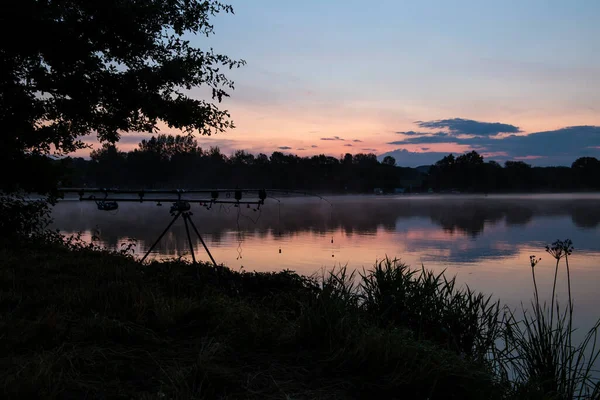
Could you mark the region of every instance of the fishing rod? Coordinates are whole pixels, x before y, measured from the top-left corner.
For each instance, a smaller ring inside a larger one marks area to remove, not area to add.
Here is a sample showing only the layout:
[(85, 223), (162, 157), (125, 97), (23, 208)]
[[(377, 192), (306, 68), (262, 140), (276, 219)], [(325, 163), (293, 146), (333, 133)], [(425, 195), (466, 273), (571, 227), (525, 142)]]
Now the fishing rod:
[[(228, 189), (143, 189), (139, 190), (129, 189), (107, 188), (61, 188), (57, 191), (62, 194), (71, 193), (77, 193), (80, 201), (95, 201), (99, 209), (110, 211), (114, 210), (118, 208), (118, 202), (138, 202), (151, 201), (159, 203), (172, 201), (176, 199), (165, 197), (153, 197), (157, 195), (173, 195), (177, 197), (177, 201), (185, 201), (197, 202), (203, 205), (221, 204), (248, 205), (263, 205), (266, 198), (269, 197), (279, 201), (278, 199), (272, 196), (267, 196), (267, 192), (281, 193), (286, 194), (299, 194), (316, 197), (326, 202), (332, 207), (332, 203), (322, 196), (314, 193), (300, 191), (280, 189), (244, 189), (240, 188)], [(255, 193), (259, 200), (242, 200), (243, 194), (251, 194)], [(136, 195), (138, 199), (129, 197), (113, 197), (120, 194)], [(210, 194), (210, 198), (204, 197), (200, 198), (193, 196), (198, 194)], [(226, 200), (219, 200), (220, 193), (225, 193)], [(99, 193), (104, 194), (104, 198), (100, 199), (95, 195)], [(231, 200), (231, 192), (234, 196), (234, 200)], [(85, 198), (86, 192), (90, 194)]]
[[(196, 264), (196, 260), (189, 228), (191, 226), (214, 265), (218, 266), (215, 260), (191, 218), (191, 203), (198, 203), (210, 210), (214, 204), (231, 204), (235, 207), (255, 205), (254, 211), (258, 211), (268, 197), (279, 202), (279, 217), (281, 218), (280, 210), (281, 200), (267, 194), (269, 192), (288, 194), (299, 194), (316, 197), (326, 202), (333, 208), (333, 204), (323, 197), (313, 193), (292, 190), (278, 189), (247, 189), (242, 188), (226, 189), (140, 189), (142, 190), (111, 188), (59, 188), (58, 192), (62, 194), (75, 193), (79, 196), (79, 201), (94, 201), (100, 211), (117, 211), (119, 202), (156, 202), (159, 207), (164, 202), (173, 202), (169, 213), (174, 217), (163, 231), (146, 252), (141, 261), (145, 260), (179, 217), (183, 217), (187, 237), (191, 252), (193, 263)], [(252, 194), (257, 196), (248, 200), (243, 200), (244, 194)], [(135, 195), (138, 197), (123, 197), (117, 195)], [(225, 193), (225, 199), (219, 199), (221, 193)], [(174, 195), (176, 198), (168, 197), (164, 195)], [(233, 199), (230, 198), (233, 192)]]
[(225, 193), (239, 191), (246, 193), (260, 192), (261, 190), (265, 190), (269, 192), (274, 192), (288, 194), (299, 194), (316, 197), (328, 202), (324, 197), (311, 192), (283, 189), (253, 189), (248, 188), (218, 189), (138, 189), (100, 188), (83, 188), (59, 188), (57, 192), (64, 193), (77, 193), (81, 196), (86, 193), (103, 193), (126, 194), (137, 194), (138, 196), (142, 196), (146, 194), (202, 194), (209, 193), (214, 196), (215, 193)]
[[(259, 207), (264, 204), (267, 194), (264, 189), (219, 189), (185, 190), (181, 189), (165, 190), (144, 189), (140, 190), (109, 188), (59, 188), (59, 193), (63, 194), (63, 199), (65, 193), (76, 193), (79, 197), (79, 201), (95, 201), (99, 210), (108, 211), (112, 211), (118, 209), (118, 202), (142, 202), (147, 201), (156, 202), (158, 206), (165, 202), (173, 201), (180, 204), (174, 207), (177, 209), (183, 206), (183, 202), (187, 203), (191, 202), (198, 203), (209, 208), (214, 204), (232, 204), (236, 207), (240, 205), (256, 205)], [(244, 193), (250, 193), (255, 191), (257, 198), (249, 200), (242, 200)], [(219, 199), (220, 193), (225, 193), (225, 199)], [(135, 195), (138, 197), (124, 197), (119, 195)], [(96, 196), (104, 194), (103, 198)], [(175, 197), (166, 197), (166, 195), (172, 195)], [(203, 197), (197, 197), (200, 193)], [(230, 197), (233, 192), (233, 199)], [(209, 193), (210, 197), (205, 196)]]
[(155, 194), (181, 194), (185, 193), (189, 194), (210, 193), (218, 193), (238, 191), (247, 192), (256, 192), (265, 189), (245, 189), (241, 188), (217, 189), (131, 189), (109, 188), (94, 188), (81, 187), (77, 188), (59, 188), (58, 191), (64, 193), (96, 193), (100, 192), (104, 193), (127, 194), (138, 194), (142, 193)]

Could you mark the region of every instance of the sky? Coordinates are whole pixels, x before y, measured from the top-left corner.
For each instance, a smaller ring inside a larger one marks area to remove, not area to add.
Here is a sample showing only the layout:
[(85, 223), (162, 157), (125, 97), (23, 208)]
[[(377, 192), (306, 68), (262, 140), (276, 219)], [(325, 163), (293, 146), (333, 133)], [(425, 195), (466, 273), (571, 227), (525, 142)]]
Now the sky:
[[(216, 52), (247, 61), (247, 66), (229, 72), (237, 87), (219, 107), (230, 111), (237, 128), (211, 137), (198, 137), (199, 143), (205, 147), (217, 145), (227, 153), (240, 148), (254, 153), (280, 151), (303, 155), (372, 152), (381, 157), (392, 154), (401, 166), (415, 166), (433, 163), (448, 154), (476, 150), (489, 159), (500, 161), (519, 159), (535, 165), (569, 165), (580, 156), (600, 156), (600, 23), (600, 0), (503, 0), (423, 0), (419, 1), (375, 0), (371, 2), (351, 0), (231, 0), (236, 15), (220, 15), (214, 18), (215, 35), (209, 38), (197, 37), (191, 41), (202, 48), (212, 47)], [(123, 140), (122, 148), (133, 147), (138, 135)], [(202, 99), (203, 90), (194, 88), (191, 95)]]

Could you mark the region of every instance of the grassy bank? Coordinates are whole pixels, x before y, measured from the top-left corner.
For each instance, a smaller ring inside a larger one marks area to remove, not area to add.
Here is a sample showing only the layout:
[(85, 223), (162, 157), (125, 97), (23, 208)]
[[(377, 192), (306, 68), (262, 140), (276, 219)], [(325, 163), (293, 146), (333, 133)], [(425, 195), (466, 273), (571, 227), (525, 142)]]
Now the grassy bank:
[(155, 263), (145, 266), (120, 255), (84, 250), (74, 250), (50, 245), (26, 249), (2, 249), (0, 305), (1, 382), (5, 398), (43, 397), (68, 398), (212, 398), (358, 398), (376, 396), (382, 398), (492, 398), (499, 392), (497, 384), (482, 362), (469, 360), (452, 345), (441, 345), (441, 340), (426, 340), (399, 325), (379, 323), (356, 305), (356, 299), (332, 277), (324, 285), (288, 272), (269, 274), (243, 273), (202, 265), (198, 268), (182, 262)]
[(83, 248), (38, 244), (32, 247), (0, 249), (0, 380), (3, 398), (99, 398), (182, 399), (194, 398), (347, 399), (359, 398), (428, 399), (560, 398), (544, 394), (539, 385), (509, 383), (496, 364), (488, 361), (501, 332), (500, 306), (483, 295), (454, 287), (454, 281), (422, 270), (413, 270), (393, 260), (384, 260), (362, 276), (349, 275), (342, 269), (318, 278), (304, 278), (291, 272), (269, 273), (236, 272), (226, 268), (207, 265), (194, 266), (184, 262), (156, 262), (145, 266), (126, 256)]

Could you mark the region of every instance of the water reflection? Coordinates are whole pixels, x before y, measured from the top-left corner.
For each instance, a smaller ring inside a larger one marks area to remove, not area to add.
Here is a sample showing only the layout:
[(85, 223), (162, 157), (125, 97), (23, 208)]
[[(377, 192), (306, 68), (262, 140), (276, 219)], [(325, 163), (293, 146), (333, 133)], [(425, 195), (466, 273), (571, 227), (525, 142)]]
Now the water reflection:
[[(231, 266), (262, 270), (275, 270), (287, 268), (310, 274), (322, 266), (332, 267), (336, 262), (359, 268), (387, 255), (401, 257), (414, 265), (457, 269), (475, 265), (479, 273), (486, 268), (508, 268), (511, 264), (527, 265), (528, 255), (542, 253), (544, 246), (558, 239), (571, 238), (575, 244), (578, 256), (583, 258), (579, 265), (592, 265), (600, 252), (600, 196), (552, 196), (427, 197), (330, 197), (333, 207), (324, 201), (304, 198), (283, 199), (280, 203), (271, 200), (261, 211), (229, 206), (214, 207), (211, 211), (194, 204), (192, 217), (217, 261)], [(172, 219), (166, 205), (160, 208), (151, 203), (122, 203), (117, 214), (98, 211), (92, 202), (65, 201), (55, 207), (55, 226), (66, 232), (85, 232), (88, 238), (94, 231), (108, 247), (117, 248), (130, 237), (138, 240), (136, 250), (141, 256)], [(169, 231), (155, 249), (155, 257), (191, 256), (184, 226), (180, 219)], [(193, 237), (194, 248), (198, 259), (208, 260), (198, 239)]]
[[(333, 206), (318, 200), (293, 198), (283, 200), (280, 206), (271, 200), (259, 213), (247, 207), (218, 206), (209, 211), (198, 205), (194, 205), (195, 217), (204, 232), (211, 235), (212, 241), (220, 241), (228, 231), (241, 231), (265, 238), (269, 232), (275, 233), (275, 239), (280, 236), (292, 236), (307, 232), (324, 233), (342, 229), (347, 235), (374, 235), (380, 227), (389, 232), (396, 232), (398, 223), (410, 223), (411, 219), (426, 218), (449, 234), (466, 234), (474, 239), (503, 221), (506, 226), (528, 226), (534, 218), (568, 216), (574, 225), (579, 228), (594, 230), (600, 225), (600, 198), (578, 198), (566, 199), (526, 197), (512, 198), (489, 198), (466, 197), (449, 198), (429, 197), (380, 198), (374, 197), (331, 197)], [(100, 226), (104, 240), (110, 245), (116, 245), (121, 237), (136, 237), (143, 242), (151, 241), (170, 220), (167, 206), (158, 207), (150, 203), (122, 203), (117, 213), (99, 212), (91, 202), (65, 202), (55, 207), (54, 216), (58, 227), (66, 231), (88, 231)], [(181, 230), (182, 226), (176, 227), (175, 232)]]

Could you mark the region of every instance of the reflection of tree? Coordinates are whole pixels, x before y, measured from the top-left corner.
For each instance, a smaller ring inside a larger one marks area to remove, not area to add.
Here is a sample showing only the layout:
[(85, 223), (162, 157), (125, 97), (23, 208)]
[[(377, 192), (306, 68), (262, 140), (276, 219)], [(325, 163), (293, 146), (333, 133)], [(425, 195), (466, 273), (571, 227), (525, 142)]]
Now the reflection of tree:
[[(309, 199), (283, 199), (280, 220), (277, 206), (271, 202), (264, 205), (260, 218), (254, 223), (243, 215), (256, 218), (258, 213), (245, 208), (241, 210), (239, 220), (237, 208), (216, 208), (209, 211), (194, 204), (193, 218), (200, 232), (206, 240), (216, 244), (223, 241), (225, 235), (237, 232), (238, 226), (242, 232), (264, 238), (270, 235), (289, 238), (302, 233), (325, 235), (329, 232), (342, 229), (347, 235), (358, 234), (375, 234), (380, 227), (391, 233), (396, 230), (396, 224), (401, 220), (415, 217), (426, 218), (447, 231), (464, 233), (474, 237), (480, 235), (486, 227), (497, 224), (503, 219), (507, 225), (525, 225), (537, 216), (554, 216), (569, 215), (578, 227), (593, 228), (600, 224), (600, 205), (594, 200), (527, 200), (480, 198), (465, 198), (449, 196), (444, 198), (434, 197), (407, 197), (403, 198), (381, 197), (332, 197), (333, 209), (325, 202)], [(121, 203), (119, 212), (115, 215), (97, 210), (94, 204), (86, 202), (66, 202), (58, 205), (54, 210), (55, 226), (66, 232), (91, 231), (97, 226), (101, 227), (101, 238), (108, 246), (117, 247), (129, 237), (138, 239), (142, 247), (153, 242), (171, 220), (167, 206), (157, 207), (150, 203)], [(185, 228), (179, 220), (171, 229), (172, 245), (166, 240), (159, 244), (161, 251), (176, 252), (175, 245), (185, 246)]]
[(506, 221), (507, 225), (525, 225), (531, 221), (534, 215), (534, 210), (530, 208), (517, 206), (510, 209), (506, 214)]
[(460, 207), (454, 207), (452, 211), (445, 207), (431, 207), (430, 219), (441, 226), (446, 231), (454, 233), (455, 230), (469, 235), (475, 237), (483, 232), (486, 223), (491, 224), (495, 224), (503, 218), (504, 212), (500, 209), (477, 204), (464, 204)]
[(597, 228), (600, 224), (600, 209), (596, 208), (576, 206), (571, 210), (571, 217), (574, 224), (579, 227), (584, 228)]

